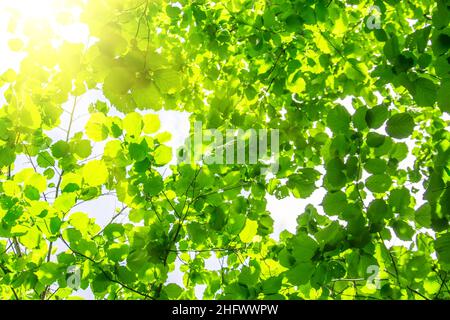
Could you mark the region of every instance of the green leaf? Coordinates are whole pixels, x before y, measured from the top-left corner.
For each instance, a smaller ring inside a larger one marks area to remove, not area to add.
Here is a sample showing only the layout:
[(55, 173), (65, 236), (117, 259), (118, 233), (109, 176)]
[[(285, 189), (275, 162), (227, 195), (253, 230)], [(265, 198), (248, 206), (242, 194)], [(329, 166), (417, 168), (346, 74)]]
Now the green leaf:
[(84, 180), (88, 185), (93, 186), (98, 186), (104, 184), (108, 179), (108, 170), (105, 164), (102, 160), (92, 160), (85, 165), (82, 169), (82, 176)]
[(385, 139), (385, 136), (374, 132), (369, 132), (367, 136), (367, 145), (373, 148), (376, 148), (380, 146), (384, 143)]
[(154, 133), (158, 131), (160, 127), (160, 121), (158, 115), (154, 114), (145, 114), (143, 118), (144, 127), (143, 128), (144, 133), (149, 134), (150, 134)]
[(164, 287), (164, 291), (169, 299), (176, 299), (182, 294), (183, 290), (181, 287), (174, 283), (169, 283)]
[(345, 233), (344, 229), (340, 226), (338, 222), (334, 221), (327, 226), (316, 233), (315, 236), (318, 241), (324, 249), (328, 250), (332, 250), (341, 244), (345, 237)]
[(189, 237), (193, 243), (200, 244), (205, 241), (206, 237), (207, 239), (207, 234), (206, 229), (203, 225), (196, 222), (191, 222), (191, 223), (187, 225), (187, 231), (189, 235)]
[(260, 273), (260, 267), (258, 263), (254, 260), (249, 263), (249, 266), (244, 266), (241, 271), (238, 279), (240, 284), (246, 285), (246, 286), (250, 287), (254, 285), (254, 284), (258, 282)]
[(415, 220), (420, 226), (428, 228), (431, 226), (431, 207), (429, 203), (425, 203), (416, 210), (415, 215)]
[(20, 236), (20, 241), (26, 248), (30, 249), (34, 249), (39, 247), (42, 237), (41, 231), (36, 228), (28, 228), (27, 231), (25, 235)]
[(294, 32), (298, 31), (302, 24), (302, 20), (301, 17), (295, 14), (291, 14), (293, 15), (288, 16), (285, 21), (287, 31)]
[(445, 234), (438, 236), (434, 242), (434, 246), (440, 263), (446, 265), (447, 269), (450, 264), (450, 233), (445, 233)]
[(18, 118), (20, 125), (24, 127), (24, 128), (33, 129), (37, 129), (41, 126), (42, 120), (41, 114), (39, 109), (30, 99), (29, 101), (28, 97), (24, 100), (26, 100), (26, 104), (25, 105), (19, 114), (19, 118)]
[(76, 195), (73, 193), (64, 193), (60, 195), (56, 199), (53, 205), (53, 207), (61, 212), (66, 213), (75, 205), (76, 199)]
[(278, 293), (278, 292), (281, 288), (281, 286), (283, 278), (280, 276), (276, 277), (273, 277), (263, 281), (262, 286), (262, 290), (264, 294), (268, 295), (272, 295)]
[(432, 29), (431, 26), (428, 26), (415, 32), (416, 35), (415, 39), (416, 37), (417, 48), (420, 53), (422, 53), (425, 51), (428, 41), (431, 30)]
[(351, 118), (350, 115), (347, 110), (343, 106), (339, 105), (329, 111), (327, 117), (327, 125), (334, 133), (338, 133), (347, 131), (348, 130)]
[(123, 120), (123, 128), (129, 136), (130, 135), (136, 137), (140, 136), (142, 129), (143, 125), (142, 121), (142, 117), (139, 113), (135, 112), (131, 112), (133, 113), (128, 113)]
[(218, 231), (222, 230), (225, 226), (227, 221), (227, 217), (223, 209), (219, 207), (214, 207), (210, 215), (209, 221), (209, 225), (213, 230)]
[(290, 175), (286, 184), (296, 198), (304, 198), (308, 197), (313, 193), (316, 188), (315, 183), (319, 177), (320, 173), (313, 169), (306, 168), (301, 170), (298, 174), (294, 174)]
[(393, 216), (392, 215), (391, 209), (389, 207), (383, 199), (374, 199), (369, 205), (367, 209), (367, 216), (371, 222), (375, 223), (379, 223), (383, 221), (383, 219), (388, 219)]
[(256, 235), (257, 233), (258, 224), (257, 221), (247, 219), (244, 227), (240, 233), (239, 232), (239, 237), (243, 243), (250, 243)]
[(100, 294), (105, 293), (108, 289), (108, 288), (111, 283), (108, 278), (107, 276), (102, 273), (99, 273), (91, 283), (90, 285), (93, 293), (96, 294)]
[(146, 145), (134, 143), (131, 143), (128, 147), (130, 156), (134, 161), (139, 162), (145, 159), (148, 153), (148, 149)]
[(368, 159), (364, 166), (364, 169), (368, 172), (372, 174), (381, 174), (385, 172), (386, 172), (387, 166), (387, 165), (386, 161), (382, 159), (377, 158), (375, 159)]
[(32, 186), (28, 185), (27, 185), (24, 190), (24, 193), (27, 198), (31, 200), (38, 200), (40, 199), (40, 195), (39, 190)]
[(70, 151), (70, 145), (66, 142), (62, 140), (60, 140), (51, 146), (51, 150), (54, 157), (58, 158), (62, 158), (68, 155)]
[(426, 277), (429, 273), (431, 270), (431, 266), (428, 259), (424, 255), (420, 255), (411, 258), (406, 265), (407, 275), (408, 279), (421, 279), (426, 278)]
[(396, 59), (400, 53), (399, 46), (398, 37), (394, 34), (385, 44), (383, 49), (384, 53), (386, 56), (386, 58), (392, 62), (395, 62)]
[(424, 78), (418, 78), (414, 83), (414, 92), (413, 96), (418, 106), (429, 107), (433, 106), (437, 98), (437, 87), (434, 82), (428, 79)]
[(52, 217), (50, 221), (50, 230), (52, 234), (57, 234), (59, 232), (62, 222), (58, 217)]
[(109, 259), (115, 262), (120, 262), (124, 260), (127, 256), (129, 251), (129, 248), (127, 244), (112, 243), (108, 248), (106, 253)]
[(290, 283), (294, 285), (304, 285), (308, 283), (315, 269), (313, 264), (308, 262), (302, 262), (297, 264), (297, 265), (286, 272), (286, 276)]
[(325, 180), (326, 184), (329, 184), (331, 188), (328, 189), (338, 190), (345, 186), (346, 182), (347, 182), (347, 178), (344, 172), (345, 166), (341, 159), (337, 158), (333, 158), (335, 159), (332, 159), (326, 163), (326, 173)]
[(62, 269), (58, 264), (51, 262), (46, 262), (39, 266), (38, 271), (37, 269), (36, 275), (39, 281), (42, 285), (48, 286), (54, 283), (58, 278), (62, 276)]
[(73, 146), (73, 152), (81, 158), (84, 159), (88, 157), (91, 153), (92, 152), (92, 148), (91, 144), (89, 140), (78, 140), (80, 141), (76, 141)]
[(353, 124), (355, 128), (361, 131), (367, 128), (366, 117), (368, 110), (366, 107), (359, 107), (355, 112), (352, 117)]
[(289, 78), (286, 85), (289, 90), (294, 93), (299, 94), (306, 90), (306, 83), (304, 79), (298, 74), (292, 74)]
[(319, 247), (316, 241), (311, 238), (307, 235), (303, 233), (299, 233), (294, 237), (292, 245), (292, 254), (294, 258), (295, 258), (297, 262), (307, 262), (311, 260), (316, 253)]
[(342, 213), (347, 204), (346, 196), (344, 192), (340, 191), (336, 191), (338, 192), (328, 192), (325, 196), (322, 202), (322, 205), (325, 212), (329, 215), (338, 215)]
[(155, 71), (154, 76), (156, 85), (162, 93), (174, 93), (182, 89), (182, 84), (181, 80), (182, 78), (180, 74), (174, 70), (166, 69), (162, 69)]
[(136, 83), (132, 89), (132, 96), (134, 101), (139, 109), (144, 110), (149, 109), (158, 110), (162, 107), (159, 106), (161, 97), (159, 91), (154, 82), (148, 81), (140, 81)]
[(161, 176), (158, 172), (152, 171), (149, 175), (147, 179), (145, 180), (144, 185), (144, 191), (147, 195), (151, 196), (155, 196), (160, 193), (163, 189), (164, 187), (163, 180)]
[(397, 220), (392, 223), (392, 226), (397, 236), (400, 240), (407, 241), (411, 241), (413, 236), (415, 233), (414, 229), (406, 222), (401, 220)]
[(379, 105), (372, 108), (368, 110), (365, 116), (365, 120), (369, 128), (377, 129), (377, 128), (381, 127), (388, 117), (389, 116), (389, 112), (387, 106), (383, 105)]
[(371, 191), (377, 193), (382, 193), (388, 191), (392, 183), (392, 180), (390, 176), (386, 174), (375, 174), (377, 175), (373, 175), (366, 179), (366, 187)]
[(72, 214), (71, 214), (69, 219), (69, 223), (78, 230), (83, 233), (86, 233), (89, 227), (90, 220), (87, 214), (81, 212), (77, 212)]
[(440, 111), (445, 112), (450, 113), (450, 80), (446, 80), (441, 83), (441, 85), (438, 90), (437, 95), (437, 97), (438, 107), (442, 110)]
[(154, 153), (154, 156), (155, 162), (157, 166), (161, 166), (165, 165), (171, 161), (172, 159), (172, 150), (170, 147), (163, 145), (161, 145), (157, 147)]
[(432, 38), (432, 49), (436, 56), (439, 56), (443, 55), (449, 51), (450, 47), (450, 33), (448, 29), (446, 31), (445, 29), (439, 32), (435, 32)]
[(402, 142), (400, 143), (395, 143), (392, 148), (390, 153), (390, 157), (399, 161), (399, 162), (403, 160), (408, 156), (408, 151), (409, 153), (408, 146), (406, 145), (407, 144)]
[(14, 151), (15, 150), (9, 147), (2, 147), (4, 148), (0, 148), (0, 155), (1, 153), (0, 160), (0, 167), (5, 167), (10, 165), (15, 162), (16, 156)]
[(39, 153), (37, 157), (37, 163), (39, 167), (43, 168), (47, 168), (54, 165), (55, 164), (55, 160), (54, 159), (47, 151), (42, 151), (44, 152)]
[(108, 136), (109, 130), (108, 131), (107, 121), (107, 117), (102, 113), (93, 113), (89, 119), (85, 127), (86, 133), (88, 137), (94, 141), (101, 141), (105, 140)]
[(409, 206), (410, 200), (410, 195), (409, 191), (405, 188), (401, 188), (397, 189), (391, 190), (388, 201), (391, 208), (392, 208), (393, 212), (399, 213), (403, 213)]
[(409, 137), (412, 133), (414, 129), (415, 124), (412, 116), (408, 113), (400, 113), (391, 117), (387, 122), (386, 131), (391, 137), (399, 139), (403, 139)]

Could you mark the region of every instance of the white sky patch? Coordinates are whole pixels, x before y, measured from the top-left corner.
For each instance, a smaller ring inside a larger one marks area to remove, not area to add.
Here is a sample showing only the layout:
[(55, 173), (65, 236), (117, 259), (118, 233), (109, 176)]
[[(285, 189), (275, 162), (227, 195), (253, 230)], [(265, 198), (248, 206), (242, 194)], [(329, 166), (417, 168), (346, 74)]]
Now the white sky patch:
[(197, 285), (195, 288), (195, 294), (197, 299), (202, 299), (205, 289), (206, 291), (207, 285), (201, 284), (203, 285)]
[(406, 19), (408, 23), (411, 28), (414, 28), (414, 25), (419, 21), (416, 19)]
[(336, 103), (340, 104), (345, 107), (347, 111), (351, 114), (352, 114), (356, 111), (355, 110), (352, 104), (353, 96), (348, 96), (343, 99), (340, 99), (340, 98), (334, 101)]
[(278, 199), (274, 196), (268, 194), (266, 195), (267, 203), (267, 210), (270, 212), (274, 222), (273, 226), (274, 230), (271, 236), (274, 240), (279, 240), (279, 236), (282, 231), (286, 230), (293, 234), (296, 234), (297, 220), (298, 215), (302, 214), (308, 204), (311, 204), (318, 208), (325, 194), (325, 190), (322, 188), (318, 188), (309, 199), (298, 199), (292, 196), (287, 197), (282, 199)]
[(174, 283), (178, 285), (182, 288), (186, 288), (185, 287), (183, 283), (183, 275), (185, 274), (180, 271), (180, 267), (183, 263), (181, 262), (179, 258), (176, 258), (174, 265), (175, 263), (174, 269), (173, 271), (168, 273), (168, 277), (167, 284), (172, 283)]

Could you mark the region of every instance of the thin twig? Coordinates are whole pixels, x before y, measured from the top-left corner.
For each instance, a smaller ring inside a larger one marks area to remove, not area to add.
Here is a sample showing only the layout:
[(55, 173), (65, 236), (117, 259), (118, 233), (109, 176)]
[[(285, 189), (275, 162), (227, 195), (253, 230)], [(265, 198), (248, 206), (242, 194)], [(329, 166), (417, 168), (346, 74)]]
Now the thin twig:
[(125, 284), (118, 280), (114, 279), (100, 266), (99, 267), (100, 262), (96, 261), (93, 259), (73, 249), (62, 236), (60, 234), (60, 238), (67, 247), (68, 248), (75, 254), (84, 258), (90, 261), (98, 267), (98, 268), (109, 281), (117, 284), (126, 289), (144, 297), (147, 298), (154, 300), (154, 297), (151, 296), (145, 293), (139, 291)]

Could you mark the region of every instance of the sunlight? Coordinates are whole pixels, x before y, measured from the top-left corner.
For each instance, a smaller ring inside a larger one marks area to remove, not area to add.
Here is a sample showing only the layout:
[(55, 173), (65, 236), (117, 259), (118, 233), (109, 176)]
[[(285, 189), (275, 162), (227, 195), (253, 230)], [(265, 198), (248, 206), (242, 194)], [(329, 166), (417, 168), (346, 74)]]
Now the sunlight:
[(51, 18), (54, 14), (57, 8), (57, 4), (62, 1), (54, 0), (8, 0), (4, 0), (4, 6), (11, 9), (15, 11), (19, 14), (21, 18), (30, 19), (40, 19)]
[(5, 41), (8, 36), (5, 32), (6, 30), (17, 37), (22, 35), (29, 36), (36, 38), (44, 38), (51, 39), (53, 34), (60, 38), (58, 44), (61, 40), (76, 43), (86, 43), (89, 36), (89, 31), (87, 26), (83, 23), (79, 22), (79, 16), (81, 12), (80, 6), (81, 2), (64, 0), (0, 0), (0, 22), (5, 24), (0, 33), (0, 39)]

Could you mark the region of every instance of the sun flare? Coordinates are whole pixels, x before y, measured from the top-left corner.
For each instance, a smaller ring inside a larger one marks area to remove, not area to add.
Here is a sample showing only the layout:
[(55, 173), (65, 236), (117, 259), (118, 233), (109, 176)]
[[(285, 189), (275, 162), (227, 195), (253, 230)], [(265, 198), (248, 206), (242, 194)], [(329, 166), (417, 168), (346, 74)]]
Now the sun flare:
[(45, 19), (51, 18), (56, 12), (58, 8), (62, 1), (60, 0), (20, 0), (16, 1), (12, 0), (5, 0), (2, 2), (5, 8), (13, 10), (20, 18)]
[(55, 38), (61, 38), (67, 41), (78, 43), (84, 43), (89, 36), (89, 32), (86, 25), (80, 22), (80, 6), (83, 1), (73, 0), (0, 0), (0, 24), (4, 24), (3, 30), (8, 33), (0, 33), (0, 38), (6, 41), (7, 38), (12, 37), (18, 38), (24, 36), (47, 41), (51, 41)]

